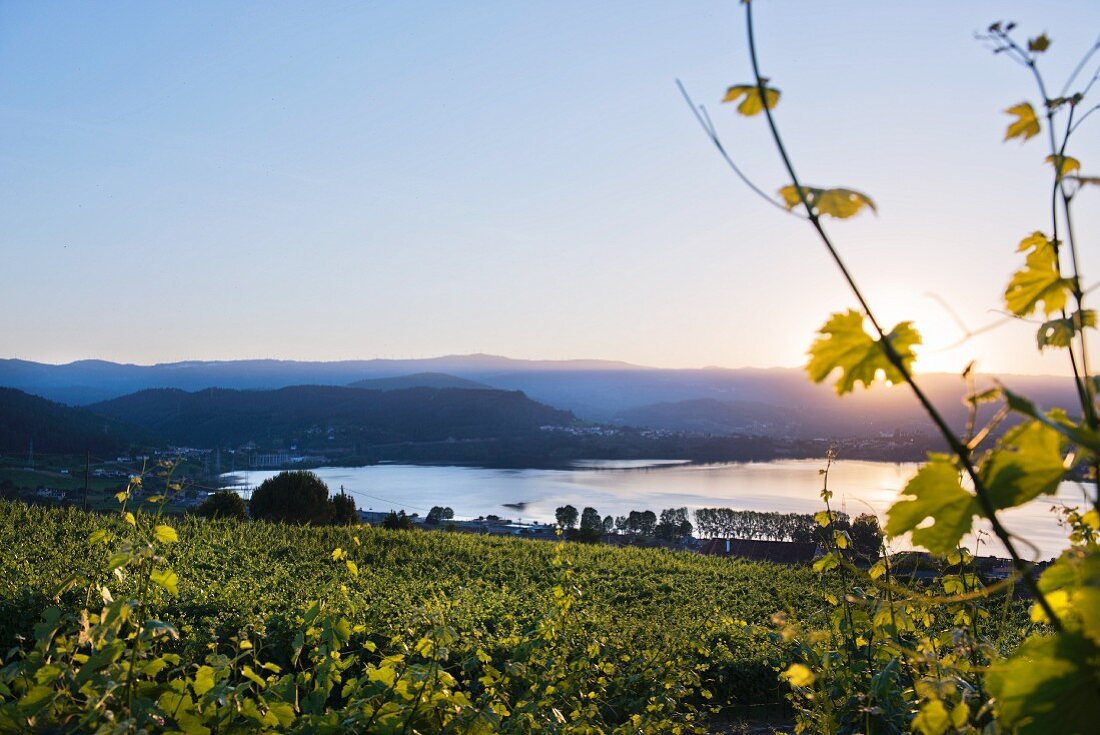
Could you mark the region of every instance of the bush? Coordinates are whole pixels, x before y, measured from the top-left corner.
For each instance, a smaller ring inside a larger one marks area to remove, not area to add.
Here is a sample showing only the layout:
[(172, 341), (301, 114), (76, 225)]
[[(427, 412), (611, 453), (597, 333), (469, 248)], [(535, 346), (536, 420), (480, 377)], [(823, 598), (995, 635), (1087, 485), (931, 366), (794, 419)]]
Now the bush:
[(227, 490), (223, 490), (212, 494), (202, 503), (196, 511), (198, 515), (208, 518), (230, 518), (240, 520), (245, 520), (249, 517), (246, 506), (240, 495), (235, 492)]
[(311, 471), (286, 471), (264, 481), (253, 494), (249, 504), (249, 511), (253, 519), (288, 523), (322, 525), (330, 522), (333, 515), (333, 506), (329, 501), (327, 485)]

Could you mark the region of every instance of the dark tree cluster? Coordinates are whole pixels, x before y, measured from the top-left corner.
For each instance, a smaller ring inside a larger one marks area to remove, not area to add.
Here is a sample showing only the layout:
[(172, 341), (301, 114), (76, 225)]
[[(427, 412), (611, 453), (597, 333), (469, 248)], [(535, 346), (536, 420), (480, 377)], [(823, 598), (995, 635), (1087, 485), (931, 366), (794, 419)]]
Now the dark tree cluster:
[(198, 507), (196, 513), (202, 517), (241, 520), (245, 520), (249, 517), (245, 503), (238, 493), (228, 490), (223, 490), (212, 494)]
[(352, 525), (358, 523), (358, 515), (354, 500), (344, 492), (330, 498), (328, 486), (311, 471), (286, 471), (264, 481), (253, 493), (249, 505), (249, 513), (253, 519), (294, 524), (325, 525)]
[(443, 521), (453, 520), (454, 516), (454, 510), (449, 507), (433, 506), (430, 510), (425, 518), (424, 523), (431, 526), (437, 526)]

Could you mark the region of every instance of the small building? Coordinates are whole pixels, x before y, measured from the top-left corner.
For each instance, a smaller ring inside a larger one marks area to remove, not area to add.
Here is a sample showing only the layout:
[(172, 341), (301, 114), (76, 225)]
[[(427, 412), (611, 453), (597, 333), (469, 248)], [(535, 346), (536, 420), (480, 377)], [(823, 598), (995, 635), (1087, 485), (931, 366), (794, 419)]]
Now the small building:
[(796, 542), (750, 539), (717, 538), (705, 541), (698, 552), (703, 555), (741, 558), (746, 560), (768, 562), (792, 565), (812, 562), (817, 555), (818, 549), (816, 542)]

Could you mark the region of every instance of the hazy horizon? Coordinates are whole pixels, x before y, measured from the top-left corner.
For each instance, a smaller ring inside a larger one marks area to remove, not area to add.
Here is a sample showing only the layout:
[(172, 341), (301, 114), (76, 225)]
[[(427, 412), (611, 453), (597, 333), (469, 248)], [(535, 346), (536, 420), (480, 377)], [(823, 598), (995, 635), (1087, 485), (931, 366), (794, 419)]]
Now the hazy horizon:
[[(188, 364), (227, 364), (247, 362), (271, 362), (327, 365), (345, 363), (391, 362), (398, 363), (456, 360), (475, 358), (520, 363), (575, 365), (586, 364), (614, 369), (610, 366), (641, 370), (698, 371), (716, 370), (723, 371), (804, 371), (803, 365), (743, 365), (737, 366), (707, 365), (674, 367), (635, 363), (620, 360), (582, 357), (566, 358), (521, 358), (505, 355), (485, 353), (469, 353), (465, 354), (443, 354), (420, 357), (356, 357), (331, 360), (315, 359), (299, 359), (272, 357), (247, 357), (224, 359), (189, 358), (158, 362), (128, 362), (99, 358), (80, 358), (63, 362), (50, 362), (19, 357), (0, 357), (0, 361), (15, 360), (57, 367), (87, 362), (100, 362), (131, 367), (152, 367)], [(976, 374), (1042, 378), (1069, 379), (1069, 375), (1054, 373), (1014, 373), (1010, 371), (980, 371)], [(956, 375), (954, 371), (936, 370), (916, 370), (915, 375)]]

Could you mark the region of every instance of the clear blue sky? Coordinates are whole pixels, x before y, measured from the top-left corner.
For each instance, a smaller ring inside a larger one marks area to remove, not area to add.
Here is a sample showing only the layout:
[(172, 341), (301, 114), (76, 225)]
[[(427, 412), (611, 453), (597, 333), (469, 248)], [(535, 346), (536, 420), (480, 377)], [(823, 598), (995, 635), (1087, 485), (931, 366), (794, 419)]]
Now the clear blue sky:
[[(486, 352), (526, 358), (609, 358), (667, 367), (797, 365), (827, 313), (853, 304), (810, 231), (750, 195), (722, 166), (673, 86), (677, 76), (710, 108), (732, 153), (770, 191), (785, 183), (760, 118), (744, 119), (716, 103), (728, 84), (750, 81), (740, 5), (727, 2), (40, 3), (5, 0), (0, 5), (0, 247), (0, 356), (59, 362), (88, 357), (137, 362), (258, 357), (338, 359)], [(1100, 33), (1100, 2), (821, 2), (762, 0), (756, 8), (765, 72), (784, 93), (777, 115), (801, 174), (809, 183), (856, 187), (876, 197), (881, 214), (831, 226), (843, 250), (887, 321), (912, 317), (927, 335), (924, 367), (953, 370), (974, 356), (987, 371), (1062, 372), (1062, 358), (1034, 358), (1029, 325), (1011, 325), (953, 351), (938, 351), (960, 334), (927, 292), (941, 294), (974, 328), (994, 319), (1021, 237), (1049, 226), (1043, 142), (1001, 144), (1008, 105), (1037, 97), (1025, 72), (975, 43), (971, 33), (998, 18), (1016, 19), (1026, 32), (1048, 31), (1054, 42), (1045, 61), (1058, 81)], [(1099, 281), (1100, 189), (1082, 194), (1077, 216), (1088, 271)], [(1100, 173), (1099, 115), (1079, 133), (1075, 153), (1088, 173)]]

